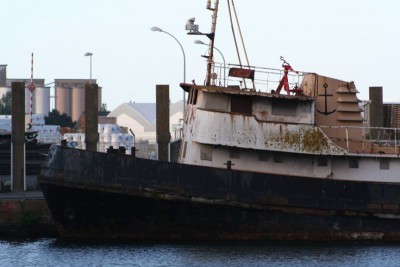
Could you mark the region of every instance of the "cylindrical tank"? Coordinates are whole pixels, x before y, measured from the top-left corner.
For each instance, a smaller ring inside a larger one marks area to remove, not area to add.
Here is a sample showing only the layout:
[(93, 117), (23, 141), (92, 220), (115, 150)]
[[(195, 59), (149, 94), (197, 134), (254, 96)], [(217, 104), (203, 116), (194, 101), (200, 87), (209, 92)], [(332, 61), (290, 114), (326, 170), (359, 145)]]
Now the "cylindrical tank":
[(0, 86), (5, 86), (6, 84), (7, 76), (6, 72), (7, 68), (7, 65), (0, 65)]
[(85, 90), (82, 88), (77, 87), (73, 87), (72, 90), (72, 100), (71, 115), (72, 121), (77, 121), (80, 117), (85, 108)]
[(50, 87), (39, 87), (35, 89), (33, 96), (33, 113), (38, 114), (43, 114), (48, 115), (50, 111)]
[(26, 87), (25, 89), (25, 112), (26, 114), (30, 114), (30, 92)]
[(11, 93), (11, 87), (7, 87), (3, 86), (5, 87), (0, 87), (0, 98), (1, 98), (5, 95), (6, 95), (7, 92)]
[(61, 115), (62, 114), (65, 113), (69, 116), (71, 116), (71, 88), (67, 87), (56, 87), (55, 93), (56, 99), (55, 105), (55, 109), (59, 111)]

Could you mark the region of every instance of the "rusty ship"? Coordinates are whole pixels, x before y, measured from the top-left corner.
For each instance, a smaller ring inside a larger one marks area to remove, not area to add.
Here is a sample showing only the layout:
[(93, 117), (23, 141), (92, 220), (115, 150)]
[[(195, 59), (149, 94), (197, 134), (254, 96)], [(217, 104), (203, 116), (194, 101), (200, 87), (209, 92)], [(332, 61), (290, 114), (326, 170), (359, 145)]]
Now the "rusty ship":
[[(367, 127), (364, 122), (362, 105), (357, 97), (358, 92), (353, 82), (342, 81), (313, 73), (296, 71), (282, 58), (282, 69), (255, 68), (248, 65), (218, 65), (229, 72), (229, 77), (218, 77), (217, 63), (213, 61), (214, 36), (219, 1), (207, 1), (207, 8), (213, 12), (212, 32), (206, 36), (210, 39), (205, 85), (180, 84), (188, 94), (181, 145), (177, 162), (142, 159), (113, 150), (103, 153), (53, 145), (49, 150), (48, 159), (42, 170), (39, 181), (53, 217), (63, 238), (160, 240), (400, 240), (400, 161), (397, 129)], [(192, 20), (185, 26), (190, 34), (201, 34)], [(257, 87), (262, 82), (263, 88)]]

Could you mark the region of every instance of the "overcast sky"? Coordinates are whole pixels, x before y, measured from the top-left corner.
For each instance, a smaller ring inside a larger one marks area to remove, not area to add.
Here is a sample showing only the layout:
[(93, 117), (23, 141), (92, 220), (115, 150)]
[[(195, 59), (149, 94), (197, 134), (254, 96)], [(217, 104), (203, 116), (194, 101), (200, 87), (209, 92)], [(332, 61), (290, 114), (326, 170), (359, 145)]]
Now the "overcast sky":
[[(103, 89), (103, 100), (111, 110), (126, 102), (155, 102), (155, 84), (169, 84), (172, 103), (182, 99), (182, 92), (178, 84), (183, 81), (183, 55), (178, 43), (171, 37), (164, 33), (150, 31), (151, 26), (157, 26), (173, 35), (182, 43), (186, 56), (186, 82), (194, 79), (200, 83), (205, 79), (206, 61), (200, 56), (206, 53), (207, 47), (193, 43), (197, 39), (207, 42), (207, 37), (187, 35), (185, 29), (186, 20), (194, 16), (201, 32), (209, 32), (211, 25), (211, 12), (205, 9), (207, 0), (23, 0), (3, 2), (0, 8), (2, 22), (0, 48), (0, 64), (7, 64), (7, 78), (30, 78), (30, 54), (34, 52), (34, 78), (45, 78), (47, 83), (63, 78), (89, 78), (89, 58), (83, 55), (87, 52), (93, 52), (93, 77)], [(368, 86), (384, 86), (384, 101), (400, 102), (400, 69), (400, 36), (398, 28), (400, 24), (400, 0), (303, 0), (299, 1), (285, 0), (234, 0), (248, 53), (250, 64), (254, 66), (277, 68), (281, 67), (280, 55), (284, 56), (296, 70), (312, 72), (347, 81), (354, 81), (360, 93), (359, 98), (368, 99)], [(226, 1), (220, 1), (220, 7), (215, 44), (224, 55), (227, 63), (238, 63), (230, 28)], [(215, 61), (222, 61), (216, 53)]]

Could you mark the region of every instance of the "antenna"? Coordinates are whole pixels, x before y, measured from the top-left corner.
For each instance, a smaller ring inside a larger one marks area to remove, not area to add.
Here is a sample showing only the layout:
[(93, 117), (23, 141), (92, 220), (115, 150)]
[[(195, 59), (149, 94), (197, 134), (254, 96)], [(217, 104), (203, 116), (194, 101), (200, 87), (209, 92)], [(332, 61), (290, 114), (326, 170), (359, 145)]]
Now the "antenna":
[(206, 84), (208, 87), (211, 83), (211, 76), (213, 63), (213, 58), (215, 35), (217, 19), (218, 9), (219, 0), (215, 0), (214, 8), (207, 7), (208, 9), (213, 11), (211, 33), (207, 36), (210, 38), (209, 49), (209, 55), (208, 59), (207, 68)]
[(195, 18), (191, 18), (187, 21), (186, 26), (186, 30), (189, 32), (186, 34), (193, 35), (204, 35), (208, 37), (210, 39), (209, 46), (208, 56), (204, 56), (207, 58), (207, 71), (205, 84), (208, 86), (212, 85), (211, 84), (212, 74), (213, 65), (214, 61), (213, 62), (214, 44), (215, 34), (217, 19), (219, 0), (215, 0), (214, 7), (211, 7), (211, 0), (207, 0), (207, 9), (213, 11), (211, 33), (203, 33), (199, 31), (198, 30), (199, 26), (195, 24), (194, 25)]

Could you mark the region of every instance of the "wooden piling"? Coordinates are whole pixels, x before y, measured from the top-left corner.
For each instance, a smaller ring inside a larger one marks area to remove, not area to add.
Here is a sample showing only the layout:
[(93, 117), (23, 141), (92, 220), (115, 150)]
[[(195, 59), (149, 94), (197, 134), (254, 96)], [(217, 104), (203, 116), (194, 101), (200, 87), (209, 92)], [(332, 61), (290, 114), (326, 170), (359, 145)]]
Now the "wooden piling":
[(11, 106), (12, 122), (12, 191), (24, 191), (25, 165), (25, 82), (12, 82), (12, 108)]
[(169, 124), (169, 85), (156, 85), (156, 135), (158, 146), (158, 160), (163, 161), (169, 161), (169, 146), (171, 135), (170, 137)]
[(98, 135), (98, 109), (99, 111), (98, 102), (98, 94), (99, 92), (97, 84), (86, 84), (85, 89), (85, 134), (86, 150), (91, 151), (97, 151), (97, 143), (99, 138)]

